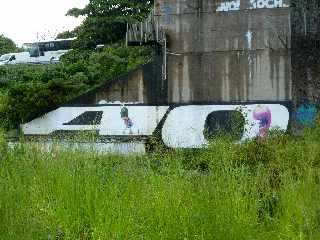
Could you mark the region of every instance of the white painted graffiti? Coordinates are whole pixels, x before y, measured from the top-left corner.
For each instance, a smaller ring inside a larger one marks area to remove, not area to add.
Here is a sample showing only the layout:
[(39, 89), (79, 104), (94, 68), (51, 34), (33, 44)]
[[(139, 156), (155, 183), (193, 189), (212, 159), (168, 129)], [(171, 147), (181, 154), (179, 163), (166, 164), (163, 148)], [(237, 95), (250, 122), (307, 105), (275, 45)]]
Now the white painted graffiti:
[[(244, 9), (253, 9), (272, 8), (285, 8), (290, 6), (283, 1), (285, 0), (250, 0), (250, 6), (247, 8)], [(235, 11), (240, 10), (241, 3), (240, 0), (236, 0), (232, 1), (228, 1), (220, 3), (216, 11), (218, 12), (222, 12)]]
[(224, 2), (219, 5), (217, 9), (218, 12), (231, 11), (235, 11), (240, 9), (240, 0), (236, 0), (234, 1)]
[[(134, 136), (147, 135), (151, 135), (167, 111), (168, 107), (164, 106), (120, 106), (108, 106), (86, 107), (62, 107), (55, 110), (22, 126), (23, 134), (32, 135), (48, 135), (53, 133), (56, 131), (99, 131), (99, 135), (104, 136), (120, 136), (129, 135)], [(102, 113), (100, 117), (98, 113)]]
[(283, 8), (288, 7), (290, 6), (286, 4), (282, 1), (284, 0), (250, 0), (251, 5), (250, 9), (263, 8)]
[(62, 107), (30, 122), (21, 126), (25, 135), (51, 135), (58, 131), (72, 131), (93, 130), (99, 132), (99, 136), (105, 136), (110, 137), (119, 136), (128, 138), (152, 136), (158, 128), (160, 131), (162, 140), (166, 146), (173, 148), (200, 148), (208, 145), (208, 139), (205, 132), (209, 129), (212, 136), (215, 136), (217, 129), (223, 129), (227, 131), (232, 127), (229, 117), (236, 112), (241, 115), (241, 120), (236, 120), (241, 123), (242, 129), (238, 140), (243, 141), (248, 139), (261, 138), (267, 137), (269, 130), (275, 128), (283, 130), (287, 130), (289, 119), (289, 110), (284, 106), (280, 104), (249, 104), (247, 105), (190, 105), (173, 107), (172, 109), (168, 106), (145, 106), (131, 105), (84, 107)]
[(195, 105), (191, 106), (183, 106), (173, 109), (170, 113), (162, 129), (162, 137), (165, 144), (170, 147), (175, 148), (198, 148), (208, 144), (208, 141), (205, 136), (204, 133), (206, 122), (209, 115), (215, 112), (237, 111), (241, 108), (241, 113), (244, 118), (244, 130), (241, 139), (242, 141), (259, 137), (265, 137), (267, 131), (274, 128), (286, 130), (289, 122), (289, 112), (287, 108), (281, 105), (276, 104), (260, 105), (252, 104), (254, 105), (247, 105), (243, 106), (235, 105), (209, 105), (199, 106)]

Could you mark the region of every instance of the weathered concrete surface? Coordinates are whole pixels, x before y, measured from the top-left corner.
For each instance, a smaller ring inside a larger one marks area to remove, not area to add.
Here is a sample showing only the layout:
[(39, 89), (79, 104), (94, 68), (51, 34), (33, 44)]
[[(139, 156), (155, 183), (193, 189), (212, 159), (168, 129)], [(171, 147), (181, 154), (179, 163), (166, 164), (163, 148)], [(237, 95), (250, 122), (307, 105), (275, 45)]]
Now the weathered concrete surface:
[(169, 49), (168, 60), (168, 102), (234, 101), (275, 100), (292, 100), (292, 89), (290, 55), (290, 12), (288, 1), (276, 1), (271, 5), (272, 1), (260, 1), (267, 6), (261, 5), (261, 9), (254, 5), (248, 0), (237, 1), (191, 0), (157, 0), (155, 13), (160, 24), (165, 30), (168, 36)]
[(143, 70), (144, 69), (140, 68), (130, 73), (127, 78), (122, 81), (118, 81), (111, 85), (109, 87), (107, 91), (100, 91), (96, 93), (95, 102), (98, 103), (101, 101), (112, 102), (116, 101), (129, 102), (138, 102), (142, 103), (147, 101), (146, 91), (145, 87)]
[(72, 140), (72, 141), (64, 139), (57, 140), (57, 139), (52, 140), (39, 138), (40, 139), (26, 139), (25, 143), (18, 142), (18, 139), (14, 139), (8, 143), (8, 147), (12, 149), (16, 148), (20, 145), (26, 144), (44, 153), (51, 153), (57, 151), (65, 150), (79, 152), (79, 150), (82, 152), (87, 152), (91, 154), (106, 155), (110, 154), (131, 155), (138, 155), (145, 154), (146, 152), (145, 142), (141, 140), (140, 141), (122, 142), (108, 141), (110, 142), (79, 142)]
[(128, 73), (108, 81), (103, 85), (88, 92), (71, 101), (67, 105), (85, 105), (100, 104), (116, 102), (160, 104), (165, 101), (165, 84), (162, 79), (161, 72), (161, 64), (155, 58), (155, 61), (141, 66), (136, 69), (131, 71)]
[(292, 0), (292, 4), (293, 6), (291, 15), (292, 31), (292, 56), (293, 88), (294, 104), (299, 105), (307, 100), (311, 103), (317, 104), (320, 107), (320, 1), (316, 0)]
[(257, 50), (259, 51), (220, 52), (216, 52), (196, 54), (184, 54), (183, 58), (174, 56), (169, 57), (170, 64), (168, 68), (169, 84), (169, 97), (172, 102), (223, 101), (267, 100), (286, 100), (291, 99), (290, 64), (290, 58), (287, 51), (269, 51)]
[(165, 106), (151, 106), (131, 104), (124, 106), (120, 104), (97, 106), (74, 106), (62, 107), (21, 126), (26, 139), (39, 141), (47, 139), (49, 143), (59, 140), (67, 143), (78, 142), (80, 147), (86, 148), (90, 146), (105, 151), (111, 149), (122, 152), (139, 150), (146, 142), (153, 146), (155, 142), (161, 143), (170, 148), (201, 148), (207, 146), (211, 138), (219, 136), (223, 132), (231, 134), (235, 141), (244, 141), (257, 138), (266, 138), (270, 129), (280, 129), (284, 131), (288, 129), (290, 118), (290, 105), (286, 102), (255, 102), (257, 103), (225, 104), (188, 104)]
[(168, 39), (166, 81), (163, 80), (162, 70), (164, 69), (162, 51), (157, 50), (158, 56), (155, 62), (142, 67), (114, 80), (95, 90), (79, 98), (73, 103), (88, 104), (96, 104), (102, 101), (110, 102), (115, 101), (155, 104), (211, 102), (216, 101), (293, 101), (298, 104), (305, 98), (320, 104), (319, 68), (320, 62), (320, 20), (320, 1), (293, 0), (240, 0), (155, 0), (155, 16), (156, 24), (165, 31)]

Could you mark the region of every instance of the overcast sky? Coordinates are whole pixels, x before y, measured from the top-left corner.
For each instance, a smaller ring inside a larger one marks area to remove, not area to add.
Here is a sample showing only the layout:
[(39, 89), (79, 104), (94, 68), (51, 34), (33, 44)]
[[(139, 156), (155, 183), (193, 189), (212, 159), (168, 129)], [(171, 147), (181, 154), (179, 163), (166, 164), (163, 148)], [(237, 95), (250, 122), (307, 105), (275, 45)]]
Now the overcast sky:
[(74, 7), (83, 8), (90, 0), (0, 0), (0, 35), (2, 34), (12, 39), (19, 46), (26, 42), (32, 42), (38, 40), (49, 40), (54, 38), (57, 33), (67, 30), (70, 30), (79, 25), (83, 19), (79, 19), (71, 17), (66, 17), (65, 15), (68, 10)]

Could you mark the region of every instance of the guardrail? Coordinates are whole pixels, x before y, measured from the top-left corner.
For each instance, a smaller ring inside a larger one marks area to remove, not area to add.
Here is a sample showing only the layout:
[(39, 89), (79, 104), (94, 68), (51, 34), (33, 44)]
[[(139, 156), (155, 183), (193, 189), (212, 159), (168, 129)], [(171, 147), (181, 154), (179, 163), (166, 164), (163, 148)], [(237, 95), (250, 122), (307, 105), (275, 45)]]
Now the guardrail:
[(126, 40), (127, 45), (139, 45), (158, 44), (163, 45), (166, 40), (165, 33), (162, 28), (161, 28), (158, 20), (154, 17), (154, 13), (152, 12), (146, 20), (145, 22), (131, 23), (127, 23), (127, 27)]

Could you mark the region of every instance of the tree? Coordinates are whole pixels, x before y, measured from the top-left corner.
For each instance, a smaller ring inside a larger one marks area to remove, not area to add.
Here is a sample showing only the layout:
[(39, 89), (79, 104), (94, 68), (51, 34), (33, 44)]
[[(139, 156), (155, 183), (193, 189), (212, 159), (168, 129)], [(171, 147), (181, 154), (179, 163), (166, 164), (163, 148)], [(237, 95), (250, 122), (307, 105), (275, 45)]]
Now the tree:
[(57, 33), (56, 39), (62, 39), (75, 38), (77, 35), (77, 29), (76, 29), (72, 31), (65, 31), (58, 34)]
[(10, 39), (2, 35), (0, 35), (0, 55), (6, 54), (7, 53), (14, 52), (18, 50), (16, 44)]
[(126, 30), (126, 23), (133, 21), (141, 21), (148, 16), (151, 7), (154, 1), (144, 0), (90, 0), (89, 4), (84, 9), (73, 8), (68, 11), (67, 15), (76, 17), (85, 16), (86, 18), (81, 26), (77, 29), (78, 39), (75, 43), (75, 48), (82, 49), (94, 49), (97, 44), (108, 44), (117, 42), (124, 39)]

